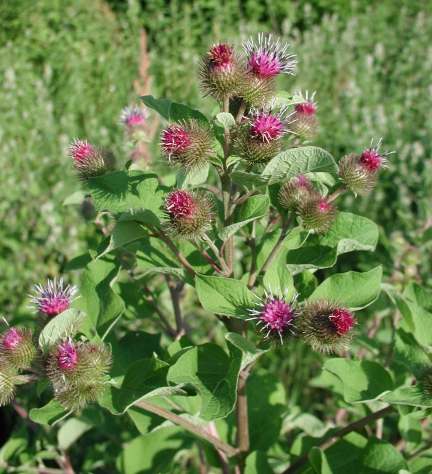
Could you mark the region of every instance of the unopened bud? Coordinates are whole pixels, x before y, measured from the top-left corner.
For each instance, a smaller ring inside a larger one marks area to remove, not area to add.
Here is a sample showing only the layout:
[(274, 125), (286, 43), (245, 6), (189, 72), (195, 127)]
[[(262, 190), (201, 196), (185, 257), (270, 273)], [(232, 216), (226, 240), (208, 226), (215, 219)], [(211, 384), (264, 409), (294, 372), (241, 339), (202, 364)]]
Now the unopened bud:
[(332, 226), (337, 214), (337, 210), (333, 204), (328, 198), (317, 193), (313, 193), (306, 199), (299, 203), (297, 210), (298, 214), (301, 219), (303, 227), (307, 230), (313, 231), (317, 233), (324, 233)]
[(286, 209), (296, 209), (303, 202), (309, 199), (313, 191), (313, 187), (311, 181), (305, 175), (300, 175), (291, 179), (283, 184), (279, 192), (279, 201), (282, 207)]
[(22, 329), (13, 327), (7, 330), (0, 338), (0, 358), (4, 360), (16, 369), (26, 369), (30, 367), (36, 355), (36, 348), (32, 339), (32, 332), (26, 329)]
[(80, 140), (76, 139), (69, 147), (69, 154), (73, 161), (73, 164), (80, 178), (85, 179), (101, 175), (105, 173), (113, 168), (113, 164), (111, 160), (105, 158), (103, 152), (91, 144), (84, 140)]

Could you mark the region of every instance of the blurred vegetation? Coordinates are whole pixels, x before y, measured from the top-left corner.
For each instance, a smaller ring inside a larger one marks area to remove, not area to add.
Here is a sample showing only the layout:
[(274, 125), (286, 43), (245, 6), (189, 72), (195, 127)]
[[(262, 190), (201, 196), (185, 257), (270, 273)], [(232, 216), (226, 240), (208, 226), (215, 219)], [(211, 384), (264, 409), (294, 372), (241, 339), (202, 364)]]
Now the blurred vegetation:
[[(209, 43), (226, 38), (236, 42), (257, 31), (273, 31), (291, 40), (300, 59), (301, 83), (291, 80), (282, 85), (289, 91), (298, 88), (317, 90), (322, 133), (318, 141), (338, 158), (348, 151), (364, 149), (372, 138), (384, 137), (385, 148), (398, 151), (392, 156), (390, 170), (382, 175), (378, 189), (369, 200), (361, 200), (359, 210), (383, 226), (382, 257), (391, 272), (392, 262), (415, 247), (428, 244), (430, 231), (432, 113), (429, 104), (432, 63), (432, 18), (427, 12), (430, 1), (381, 2), (254, 0), (147, 1), (18, 0), (0, 4), (0, 76), (2, 85), (0, 95), (0, 152), (2, 167), (2, 185), (0, 192), (0, 303), (3, 313), (9, 313), (26, 304), (26, 295), (32, 283), (60, 273), (67, 259), (78, 254), (84, 239), (92, 239), (92, 233), (74, 207), (63, 207), (62, 200), (77, 187), (66, 156), (66, 146), (74, 137), (84, 137), (101, 145), (113, 144), (117, 156), (122, 153), (123, 134), (118, 119), (121, 108), (135, 99), (137, 92), (133, 85), (139, 75), (140, 57), (140, 27), (147, 29), (152, 91), (155, 96), (168, 96), (196, 106), (201, 100), (194, 78), (200, 56)], [(418, 278), (418, 265), (425, 276), (431, 263), (416, 256), (412, 273)]]

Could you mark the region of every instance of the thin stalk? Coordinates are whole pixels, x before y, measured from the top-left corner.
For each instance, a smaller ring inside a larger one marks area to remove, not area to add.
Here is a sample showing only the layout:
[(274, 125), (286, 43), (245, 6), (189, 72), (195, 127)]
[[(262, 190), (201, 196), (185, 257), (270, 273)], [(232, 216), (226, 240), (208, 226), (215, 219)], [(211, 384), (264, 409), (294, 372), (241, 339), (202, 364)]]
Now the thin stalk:
[(178, 249), (170, 237), (161, 230), (159, 230), (157, 234), (168, 246), (170, 249), (174, 254), (182, 266), (193, 276), (195, 275), (195, 271), (193, 268), (184, 256)]
[(166, 280), (169, 290), (171, 297), (173, 309), (174, 314), (176, 323), (176, 339), (181, 338), (186, 332), (183, 319), (182, 312), (180, 304), (180, 296), (184, 285), (183, 281), (177, 284), (168, 276), (166, 276)]
[[(342, 437), (352, 432), (360, 429), (372, 422), (380, 419), (394, 411), (393, 406), (387, 406), (387, 407), (372, 413), (356, 421), (349, 424), (338, 431), (323, 439), (317, 446), (318, 447), (324, 450), (328, 448), (336, 442)], [(309, 451), (300, 457), (290, 466), (281, 474), (292, 474), (299, 471), (308, 460), (310, 448)]]
[(244, 468), (244, 461), (250, 447), (249, 432), (248, 404), (246, 388), (246, 384), (249, 373), (248, 369), (240, 372), (237, 390), (237, 445), (240, 452), (240, 467), (242, 472)]
[(149, 296), (146, 297), (146, 301), (151, 305), (154, 310), (158, 315), (163, 326), (169, 335), (170, 337), (175, 338), (176, 336), (176, 330), (172, 327), (164, 313), (160, 310), (159, 306), (157, 305), (154, 297), (150, 289), (146, 286), (144, 286), (144, 289)]
[(209, 431), (201, 426), (193, 423), (184, 418), (156, 405), (152, 404), (145, 400), (141, 400), (135, 403), (135, 406), (139, 407), (147, 411), (155, 414), (181, 427), (191, 433), (205, 440), (214, 446), (214, 448), (223, 452), (229, 457), (232, 457), (238, 454), (238, 450), (232, 446), (226, 443), (209, 433)]
[(214, 243), (209, 237), (207, 234), (203, 234), (203, 239), (208, 245), (218, 260), (219, 263), (225, 273), (229, 275), (230, 271), (224, 259), (220, 254), (220, 252), (218, 248)]
[(345, 187), (341, 187), (334, 192), (328, 197), (328, 202), (332, 202), (335, 200), (346, 191), (346, 189)]
[(238, 125), (241, 121), (243, 117), (247, 107), (246, 103), (242, 100), (241, 104), (240, 104), (236, 118), (236, 122)]

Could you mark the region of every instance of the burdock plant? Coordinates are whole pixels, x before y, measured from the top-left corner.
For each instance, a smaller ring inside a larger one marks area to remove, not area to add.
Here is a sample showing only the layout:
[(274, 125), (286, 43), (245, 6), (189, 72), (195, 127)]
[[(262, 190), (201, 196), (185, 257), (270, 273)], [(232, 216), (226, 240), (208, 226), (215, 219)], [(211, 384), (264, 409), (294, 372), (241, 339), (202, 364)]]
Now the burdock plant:
[[(329, 445), (343, 435), (368, 423), (369, 417), (327, 437), (321, 429), (304, 443), (300, 420), (296, 425), (299, 409), (291, 416), (291, 392), (281, 396), (281, 382), (297, 386), (294, 398), (321, 399), (320, 417), (327, 408), (327, 401), (342, 397), (344, 413), (349, 411), (349, 404), (401, 400), (392, 391), (406, 382), (399, 372), (411, 353), (404, 348), (405, 334), (396, 334), (396, 320), (389, 326), (386, 341), (397, 340), (400, 357), (397, 376), (392, 377), (375, 361), (355, 361), (357, 355), (374, 354), (379, 343), (371, 329), (366, 333), (368, 314), (360, 311), (375, 301), (380, 294), (382, 270), (368, 259), (357, 261), (353, 252), (374, 250), (379, 232), (375, 223), (344, 209), (343, 193), (370, 191), (386, 161), (386, 153), (381, 152), (379, 144), (335, 160), (331, 154), (311, 142), (318, 132), (318, 109), (313, 95), (277, 93), (277, 76), (296, 74), (297, 59), (284, 39), (264, 34), (246, 41), (241, 50), (224, 41), (204, 50), (198, 76), (204, 95), (215, 99), (218, 110), (211, 116), (165, 98), (142, 97), (143, 105), (161, 116), (160, 146), (150, 173), (131, 160), (114, 171), (107, 165), (102, 152), (86, 141), (75, 141), (69, 151), (86, 195), (96, 210), (97, 235), (88, 250), (69, 266), (81, 272), (80, 292), (58, 280), (36, 288), (33, 301), (45, 324), (37, 335), (39, 367), (32, 367), (38, 377), (48, 378), (55, 401), (46, 410), (60, 418), (72, 411), (79, 414), (90, 402), (115, 415), (129, 414), (128, 431), (134, 422), (142, 433), (156, 426), (158, 441), (174, 423), (207, 443), (199, 444), (200, 461), (191, 449), (187, 462), (192, 473), (197, 463), (220, 467), (225, 472), (271, 472), (267, 459), (278, 473), (295, 471), (309, 461), (302, 447)], [(14, 396), (16, 372), (31, 363), (28, 332), (12, 329), (3, 336), (0, 368), (3, 404)], [(144, 124), (149, 111), (136, 108), (124, 110), (122, 121), (131, 134)], [(419, 296), (414, 290), (408, 303), (400, 309), (408, 317), (403, 331), (415, 331)], [(311, 453), (310, 471), (329, 465), (324, 453), (315, 448)], [(358, 433), (345, 444), (355, 443), (355, 453), (369, 442)], [(366, 463), (373, 463), (380, 444), (371, 444)], [(177, 457), (160, 456), (164, 472)], [(309, 384), (323, 366), (327, 374)], [(176, 430), (169, 442), (184, 438)], [(390, 367), (393, 350), (389, 350), (386, 365)], [(147, 443), (140, 438), (140, 450), (146, 451)], [(378, 418), (391, 411), (387, 409), (372, 416)], [(332, 392), (314, 393), (317, 386)], [(377, 389), (370, 377), (380, 378)], [(286, 414), (283, 435), (281, 413)], [(147, 422), (146, 413), (157, 415)], [(182, 449), (191, 445), (188, 436)], [(288, 446), (295, 439), (295, 449)]]

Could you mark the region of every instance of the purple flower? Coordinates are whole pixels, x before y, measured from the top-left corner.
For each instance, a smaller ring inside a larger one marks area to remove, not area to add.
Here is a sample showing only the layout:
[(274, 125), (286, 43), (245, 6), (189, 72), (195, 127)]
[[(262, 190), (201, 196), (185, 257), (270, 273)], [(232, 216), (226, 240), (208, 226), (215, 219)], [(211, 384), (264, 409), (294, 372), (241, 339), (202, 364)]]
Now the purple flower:
[(78, 356), (77, 351), (73, 343), (68, 341), (65, 341), (58, 346), (57, 351), (57, 362), (58, 368), (62, 371), (68, 371), (73, 370), (77, 366), (78, 362)]
[(13, 327), (9, 329), (8, 329), (4, 335), (3, 334), (2, 343), (3, 347), (7, 350), (12, 350), (19, 346), (23, 339), (24, 338), (22, 332), (18, 329)]
[(77, 290), (75, 286), (67, 285), (64, 284), (63, 279), (59, 280), (55, 279), (53, 280), (48, 280), (45, 286), (38, 284), (34, 286), (34, 293), (32, 297), (32, 302), (40, 313), (49, 317), (53, 317), (61, 313), (69, 308), (75, 294), (76, 294)]
[(148, 115), (143, 109), (137, 106), (128, 106), (123, 109), (121, 116), (121, 122), (127, 127), (131, 129), (137, 127), (144, 126)]

